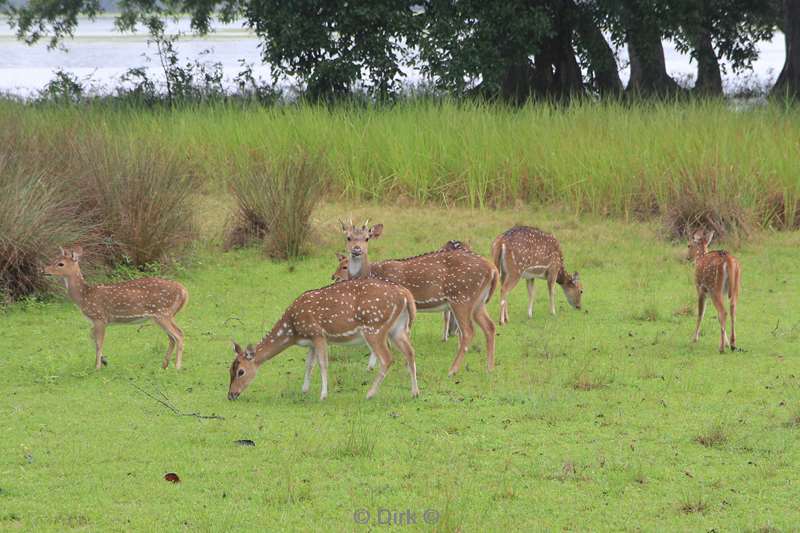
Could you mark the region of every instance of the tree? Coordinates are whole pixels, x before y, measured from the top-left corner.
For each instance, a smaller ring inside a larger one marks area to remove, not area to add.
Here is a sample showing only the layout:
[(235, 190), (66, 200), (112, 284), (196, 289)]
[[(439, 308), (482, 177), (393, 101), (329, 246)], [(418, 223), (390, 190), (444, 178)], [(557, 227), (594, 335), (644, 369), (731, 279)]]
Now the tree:
[(772, 38), (776, 18), (775, 7), (772, 3), (761, 0), (676, 0), (679, 27), (674, 36), (678, 51), (689, 53), (697, 63), (697, 79), (693, 90), (698, 93), (708, 95), (722, 95), (722, 71), (719, 60), (723, 59), (728, 62), (735, 73), (750, 69), (758, 54), (757, 45), (758, 41)]
[(782, 70), (772, 90), (773, 95), (800, 98), (800, 0), (783, 0), (783, 23), (782, 28), (785, 34), (786, 59)]

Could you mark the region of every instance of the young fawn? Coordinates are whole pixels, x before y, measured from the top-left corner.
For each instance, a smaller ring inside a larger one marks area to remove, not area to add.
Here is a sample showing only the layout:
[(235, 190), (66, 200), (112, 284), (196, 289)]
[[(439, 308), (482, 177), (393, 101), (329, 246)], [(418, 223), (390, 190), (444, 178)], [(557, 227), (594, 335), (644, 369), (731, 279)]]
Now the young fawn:
[[(478, 255), (466, 249), (440, 250), (408, 258), (370, 263), (368, 257), (368, 240), (380, 237), (384, 225), (378, 224), (369, 228), (366, 222), (361, 226), (356, 226), (351, 223), (340, 223), (346, 238), (347, 258), (346, 274), (349, 279), (370, 278), (382, 279), (406, 287), (413, 295), (419, 312), (434, 312), (451, 311), (461, 333), (458, 352), (449, 370), (449, 376), (458, 372), (475, 331), (475, 322), (483, 330), (487, 345), (487, 367), (489, 371), (494, 370), (495, 326), (488, 314), (485, 306), (495, 290), (499, 275), (493, 265)], [(343, 275), (341, 262), (335, 273)]]
[(521, 278), (526, 278), (528, 293), (528, 317), (532, 319), (535, 294), (535, 278), (547, 279), (550, 313), (555, 315), (555, 284), (560, 285), (569, 304), (576, 309), (580, 309), (583, 290), (578, 272), (570, 274), (565, 270), (563, 256), (559, 243), (554, 236), (535, 228), (524, 226), (516, 226), (499, 235), (494, 241), (492, 247), (493, 260), (501, 275), (500, 310), (500, 324), (507, 323), (509, 321), (507, 295), (517, 284)]
[[(698, 296), (698, 316), (693, 341), (697, 342), (700, 335), (701, 324), (704, 317), (707, 304), (707, 297), (710, 295), (718, 314), (721, 330), (720, 345), (719, 349), (722, 354), (728, 345), (732, 350), (736, 350), (735, 318), (741, 282), (741, 267), (736, 258), (727, 252), (722, 250), (708, 251), (708, 247), (714, 235), (714, 231), (708, 232), (699, 229), (690, 237), (688, 245), (688, 260), (695, 260), (695, 285)], [(730, 301), (731, 335), (729, 341), (726, 331), (727, 318), (724, 303), (726, 293)]]
[(298, 297), (257, 346), (250, 345), (244, 350), (234, 342), (235, 358), (230, 368), (229, 400), (235, 400), (254, 378), (260, 366), (290, 347), (296, 345), (309, 347), (302, 391), (307, 394), (310, 386), (311, 373), (315, 363), (319, 362), (322, 385), (320, 399), (326, 399), (328, 392), (328, 343), (341, 344), (356, 344), (365, 343), (380, 357), (381, 367), (366, 397), (371, 398), (376, 394), (392, 363), (392, 357), (388, 347), (389, 339), (405, 355), (411, 378), (411, 391), (413, 398), (419, 395), (416, 374), (415, 353), (408, 335), (416, 314), (416, 308), (412, 294), (401, 286), (375, 279), (359, 279), (339, 283), (307, 292)]
[(81, 272), (79, 262), (82, 252), (82, 247), (78, 246), (68, 250), (61, 249), (61, 255), (43, 270), (46, 274), (62, 278), (70, 299), (77, 304), (82, 313), (92, 322), (96, 351), (96, 370), (107, 364), (102, 351), (106, 328), (109, 324), (128, 323), (136, 323), (151, 319), (165, 331), (169, 339), (169, 345), (162, 366), (167, 369), (173, 350), (176, 350), (175, 369), (181, 368), (184, 345), (184, 334), (175, 322), (174, 317), (188, 302), (188, 290), (177, 282), (158, 278), (143, 278), (120, 283), (104, 285), (90, 285), (85, 282)]

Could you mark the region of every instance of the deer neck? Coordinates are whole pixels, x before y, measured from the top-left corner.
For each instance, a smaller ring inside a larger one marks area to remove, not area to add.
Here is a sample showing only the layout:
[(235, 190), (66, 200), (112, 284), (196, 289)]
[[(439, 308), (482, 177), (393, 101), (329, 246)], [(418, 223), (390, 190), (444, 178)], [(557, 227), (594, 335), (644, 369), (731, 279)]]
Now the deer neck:
[(567, 281), (565, 267), (564, 269), (563, 263), (559, 266), (559, 271), (556, 278), (556, 283), (563, 286), (566, 281)]
[(62, 278), (69, 297), (72, 301), (76, 303), (79, 307), (83, 305), (85, 292), (87, 285), (80, 271), (76, 273)]
[(260, 366), (265, 362), (273, 358), (278, 355), (286, 349), (295, 344), (293, 336), (285, 333), (280, 326), (284, 322), (281, 320), (273, 329), (255, 348), (255, 353), (254, 362), (256, 366)]
[(350, 279), (357, 279), (367, 277), (369, 274), (369, 267), (370, 267), (367, 255), (366, 253), (356, 258), (351, 256), (348, 265), (348, 273)]

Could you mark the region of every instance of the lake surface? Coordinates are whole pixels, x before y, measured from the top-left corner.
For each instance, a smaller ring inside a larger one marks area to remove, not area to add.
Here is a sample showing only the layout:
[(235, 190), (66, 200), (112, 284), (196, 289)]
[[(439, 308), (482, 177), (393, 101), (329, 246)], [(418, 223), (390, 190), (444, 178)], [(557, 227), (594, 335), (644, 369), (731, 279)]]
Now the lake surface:
[[(87, 86), (98, 92), (105, 92), (119, 84), (119, 77), (129, 69), (135, 67), (146, 67), (153, 78), (163, 80), (154, 45), (148, 43), (148, 34), (143, 31), (133, 34), (121, 34), (114, 29), (113, 16), (105, 15), (93, 20), (81, 19), (74, 38), (65, 41), (66, 50), (48, 50), (45, 42), (32, 46), (17, 41), (6, 20), (0, 17), (0, 91), (23, 96), (34, 94), (52, 79), (55, 71), (61, 69), (75, 74)], [(253, 64), (254, 75), (265, 80), (270, 79), (270, 68), (261, 64), (258, 39), (240, 23), (224, 25), (216, 23), (212, 34), (206, 37), (192, 36), (188, 18), (169, 23), (168, 33), (180, 31), (186, 34), (178, 42), (176, 47), (184, 63), (200, 58), (203, 62), (222, 63), (226, 86), (231, 86), (233, 77), (242, 70), (240, 60)], [(735, 77), (729, 72), (724, 77), (726, 91), (743, 84), (752, 85), (769, 83), (775, 79), (782, 68), (785, 56), (783, 35), (778, 33), (772, 41), (759, 43), (760, 59), (755, 62), (753, 72)], [(696, 67), (689, 57), (679, 53), (671, 42), (667, 41), (665, 47), (667, 68), (671, 75), (680, 79), (694, 76)], [(408, 70), (406, 79), (412, 85), (421, 81), (419, 72)], [(627, 52), (622, 48), (619, 52), (620, 65), (627, 65)], [(628, 80), (628, 68), (622, 70), (623, 82)]]

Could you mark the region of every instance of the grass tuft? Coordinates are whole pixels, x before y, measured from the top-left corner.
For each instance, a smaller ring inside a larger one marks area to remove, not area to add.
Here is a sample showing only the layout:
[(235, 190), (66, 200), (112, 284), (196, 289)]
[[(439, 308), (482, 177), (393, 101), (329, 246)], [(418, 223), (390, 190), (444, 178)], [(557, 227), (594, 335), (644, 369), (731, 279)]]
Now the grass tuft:
[(752, 231), (754, 216), (753, 211), (744, 207), (741, 201), (732, 194), (728, 195), (717, 191), (707, 192), (685, 191), (681, 194), (677, 194), (670, 204), (663, 217), (667, 237), (673, 240), (684, 240), (695, 231), (699, 229), (714, 230), (717, 240), (736, 239), (746, 238)]
[(697, 436), (694, 440), (699, 444), (708, 448), (721, 446), (727, 442), (727, 436), (721, 424), (716, 424), (703, 434)]
[(709, 506), (706, 500), (700, 496), (695, 497), (686, 497), (681, 503), (679, 508), (682, 513), (687, 514), (696, 514), (694, 513), (704, 514), (708, 510)]
[(255, 170), (244, 171), (231, 179), (230, 188), (237, 205), (235, 217), (226, 237), (226, 248), (240, 247), (262, 239), (267, 256), (279, 259), (295, 259), (307, 252), (306, 248), (312, 232), (311, 216), (315, 207), (323, 196), (328, 178), (321, 155), (310, 153), (302, 149), (297, 150), (284, 158), (270, 160), (256, 154)]

